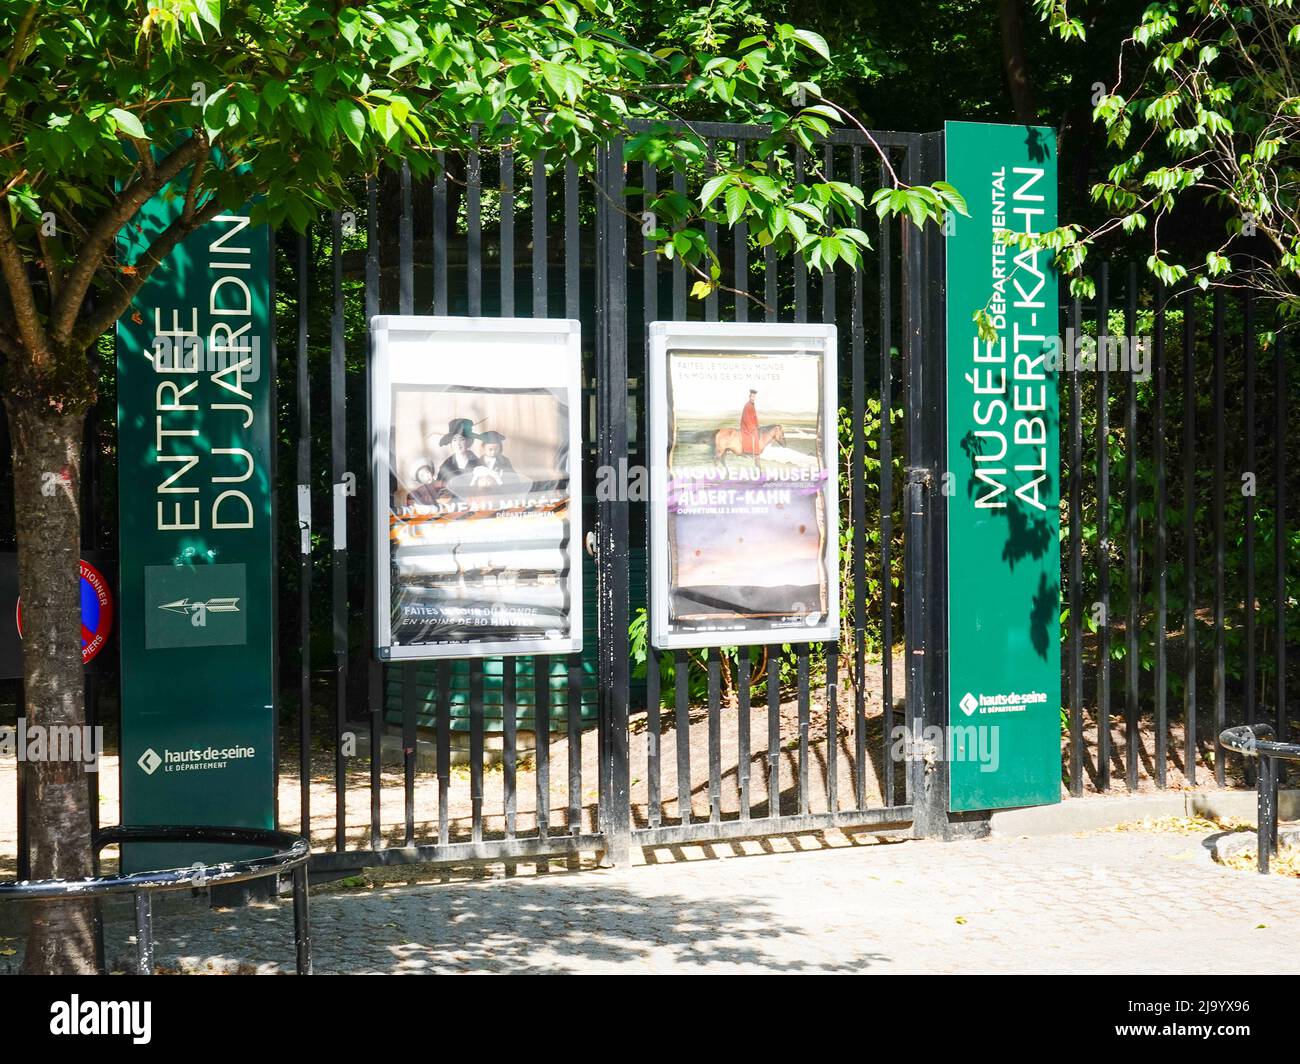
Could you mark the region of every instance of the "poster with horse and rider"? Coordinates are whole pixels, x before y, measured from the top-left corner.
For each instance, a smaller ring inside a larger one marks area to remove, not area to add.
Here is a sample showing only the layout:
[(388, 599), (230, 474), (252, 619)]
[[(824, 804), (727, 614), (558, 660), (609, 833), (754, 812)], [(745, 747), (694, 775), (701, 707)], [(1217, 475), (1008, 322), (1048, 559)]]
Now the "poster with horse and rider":
[(654, 555), (650, 632), (656, 646), (717, 646), (834, 639), (838, 630), (837, 501), (835, 469), (835, 327), (678, 322), (654, 324), (651, 330), (651, 448), (655, 489), (651, 526)]
[(377, 458), (376, 483), (389, 485), (376, 502), (380, 659), (566, 652), (581, 649), (580, 483), (578, 322), (386, 317), (376, 335), (373, 423)]

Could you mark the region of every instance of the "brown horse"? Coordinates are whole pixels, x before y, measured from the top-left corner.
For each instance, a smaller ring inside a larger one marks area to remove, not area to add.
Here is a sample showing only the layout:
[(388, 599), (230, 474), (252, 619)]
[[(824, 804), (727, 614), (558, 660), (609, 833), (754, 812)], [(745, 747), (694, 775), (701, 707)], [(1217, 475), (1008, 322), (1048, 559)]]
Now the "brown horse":
[[(725, 464), (725, 459), (728, 454), (744, 455), (741, 429), (732, 427), (719, 429), (715, 435), (715, 461)], [(750, 456), (756, 460), (759, 454), (771, 443), (785, 444), (785, 435), (782, 425), (759, 426), (757, 453)]]

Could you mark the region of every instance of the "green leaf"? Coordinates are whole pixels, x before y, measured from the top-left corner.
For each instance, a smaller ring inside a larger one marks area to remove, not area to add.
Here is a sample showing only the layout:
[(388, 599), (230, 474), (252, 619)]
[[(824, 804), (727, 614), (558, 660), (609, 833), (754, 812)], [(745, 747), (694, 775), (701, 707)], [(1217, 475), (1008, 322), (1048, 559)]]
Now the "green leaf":
[(734, 176), (730, 173), (722, 173), (712, 178), (704, 184), (700, 196), (700, 205), (707, 208), (723, 188), (734, 181)]
[(349, 141), (357, 148), (361, 149), (366, 127), (366, 119), (361, 107), (350, 100), (338, 100), (335, 106), (339, 126)]
[(131, 137), (147, 141), (149, 138), (142, 124), (137, 116), (130, 112), (120, 108), (112, 108), (109, 112), (115, 122), (118, 129)]
[(581, 92), (583, 83), (581, 76), (571, 68), (552, 62), (542, 62), (540, 65), (544, 80), (558, 97), (566, 100), (570, 103), (574, 103)]
[(741, 185), (732, 185), (725, 193), (725, 200), (728, 224), (734, 226), (743, 215), (749, 203), (749, 194)]
[(824, 60), (829, 62), (831, 58), (830, 50), (825, 39), (819, 34), (810, 30), (802, 29), (796, 29), (793, 34), (794, 40), (818, 54)]

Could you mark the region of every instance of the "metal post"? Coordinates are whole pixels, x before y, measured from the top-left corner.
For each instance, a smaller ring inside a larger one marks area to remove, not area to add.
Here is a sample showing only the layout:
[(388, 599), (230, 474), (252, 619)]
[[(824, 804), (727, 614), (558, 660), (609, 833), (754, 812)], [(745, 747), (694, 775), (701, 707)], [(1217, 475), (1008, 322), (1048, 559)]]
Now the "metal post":
[[(922, 230), (903, 224), (905, 334), (906, 340), (904, 375), (906, 392), (908, 471), (905, 484), (904, 611), (907, 672), (907, 719), (912, 749), (909, 772), (912, 783), (913, 828), (916, 836), (952, 839), (986, 833), (987, 814), (949, 814), (948, 809), (949, 767), (946, 759), (948, 689), (947, 506), (940, 487), (946, 467), (946, 404), (945, 251), (942, 231), (935, 225)], [(944, 171), (944, 137), (942, 133), (918, 135), (908, 152), (906, 181), (915, 184), (941, 179)], [(944, 737), (935, 749), (921, 740), (936, 734)]]
[(1255, 759), (1258, 763), (1257, 794), (1257, 866), (1260, 874), (1268, 874), (1270, 869), (1270, 856), (1275, 846), (1276, 790), (1277, 761), (1267, 756), (1261, 755)]
[(313, 975), (308, 900), (308, 869), (304, 863), (293, 870), (293, 889), (294, 923), (297, 975)]
[[(629, 676), (629, 510), (626, 497), (599, 501), (596, 532), (597, 550), (598, 627), (600, 648), (599, 691), (601, 784), (599, 790), (607, 863), (620, 867), (630, 863), (630, 781), (628, 755)], [(628, 356), (626, 330), (626, 217), (620, 212), (625, 181), (622, 138), (616, 138), (600, 152), (597, 180), (602, 185), (599, 195), (596, 373), (598, 460), (604, 468), (615, 468), (628, 454), (627, 413)]]
[[(943, 299), (942, 248), (936, 232), (903, 225), (903, 279), (905, 323), (904, 368), (908, 465), (904, 489), (904, 610), (906, 678), (906, 720), (910, 738), (908, 770), (916, 836), (941, 838), (946, 834), (947, 794), (947, 768), (941, 752), (920, 745), (933, 726), (944, 727), (940, 706), (934, 702), (932, 685), (933, 659), (940, 649), (931, 643), (933, 613), (943, 607), (935, 599), (947, 576), (942, 568), (930, 567), (942, 497), (934, 488), (942, 473), (942, 432), (932, 413), (944, 362), (943, 327), (939, 312)], [(924, 183), (937, 162), (942, 136), (918, 135), (909, 147), (905, 165), (909, 184)]]
[(135, 909), (137, 975), (154, 975), (154, 946), (152, 932), (152, 901), (150, 893), (146, 890), (136, 891), (134, 897)]

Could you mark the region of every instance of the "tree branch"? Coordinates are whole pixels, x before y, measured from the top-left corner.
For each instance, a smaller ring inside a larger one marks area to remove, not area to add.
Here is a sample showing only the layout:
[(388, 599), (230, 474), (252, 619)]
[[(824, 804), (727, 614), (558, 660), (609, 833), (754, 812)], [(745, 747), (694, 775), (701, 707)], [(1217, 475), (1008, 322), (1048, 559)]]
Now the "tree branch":
[(0, 200), (0, 265), (13, 306), (15, 324), (24, 346), (32, 369), (42, 369), (49, 359), (48, 337), (39, 315), (29, 277), (9, 219), (7, 204)]
[(58, 250), (49, 239), (45, 236), (42, 225), (38, 224), (36, 228), (38, 242), (44, 267), (49, 284), (51, 302), (57, 299), (63, 284), (63, 272)]
[(50, 338), (57, 344), (65, 344), (71, 336), (87, 292), (95, 274), (102, 265), (118, 233), (150, 198), (195, 159), (203, 145), (198, 138), (192, 136), (161, 161), (148, 173), (126, 188), (91, 229), (72, 269), (67, 276), (63, 290), (51, 316)]
[(73, 340), (77, 347), (87, 347), (111, 327), (128, 309), (135, 296), (156, 268), (184, 238), (214, 218), (222, 208), (214, 197), (187, 218), (183, 215), (176, 218), (157, 238), (135, 265), (133, 274), (127, 274), (128, 280), (111, 299), (106, 300), (94, 316), (79, 327)]
[(0, 90), (3, 88), (18, 66), (26, 58), (28, 41), (40, 4), (34, 0), (27, 8), (18, 27), (6, 64), (0, 71)]

